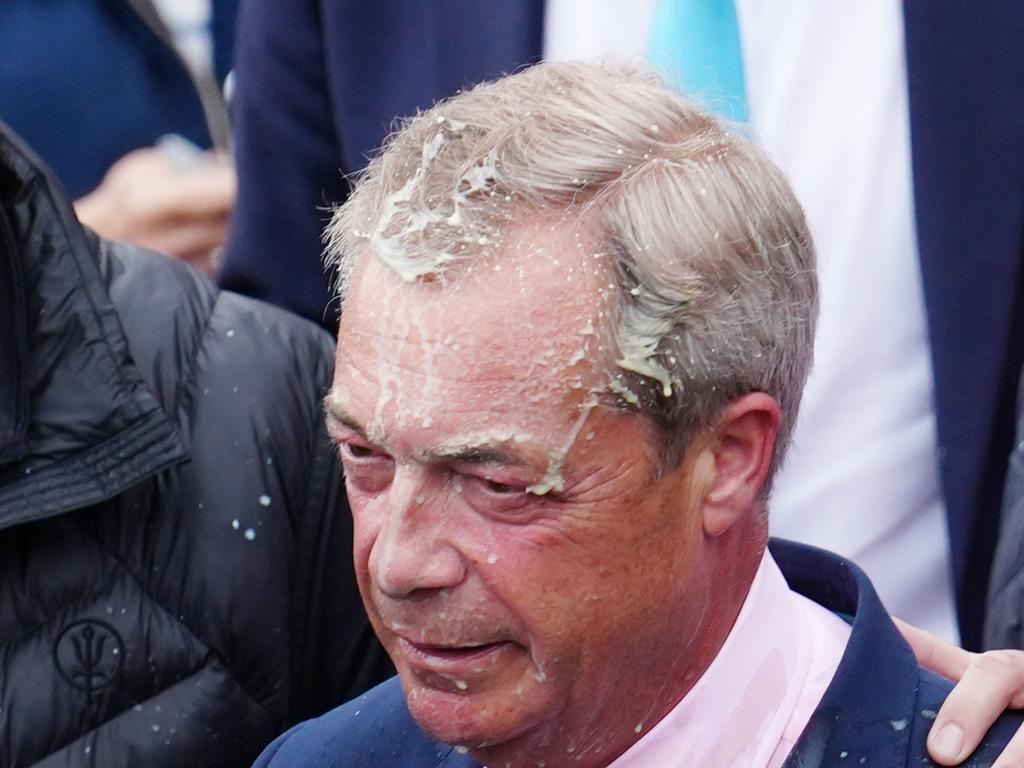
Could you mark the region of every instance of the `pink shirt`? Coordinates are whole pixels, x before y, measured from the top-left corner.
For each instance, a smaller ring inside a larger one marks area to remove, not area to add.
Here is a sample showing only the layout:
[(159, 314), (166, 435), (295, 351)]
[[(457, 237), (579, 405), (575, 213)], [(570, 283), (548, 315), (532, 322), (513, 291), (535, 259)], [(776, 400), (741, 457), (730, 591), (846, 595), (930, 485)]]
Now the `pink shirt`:
[(687, 695), (609, 768), (779, 768), (804, 729), (836, 671), (850, 633), (850, 626), (826, 609), (791, 590), (767, 549), (736, 621), (718, 655)]

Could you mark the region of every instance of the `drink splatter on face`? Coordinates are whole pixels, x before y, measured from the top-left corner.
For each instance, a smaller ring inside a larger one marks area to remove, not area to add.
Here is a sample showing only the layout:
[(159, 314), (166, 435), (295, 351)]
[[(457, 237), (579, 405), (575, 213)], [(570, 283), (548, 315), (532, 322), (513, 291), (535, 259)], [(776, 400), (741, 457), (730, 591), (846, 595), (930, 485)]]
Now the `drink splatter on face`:
[[(329, 428), (344, 464), (355, 523), (355, 558), (360, 587), (375, 628), (397, 665), (412, 714), (429, 733), (482, 755), (523, 754), (565, 741), (566, 749), (599, 751), (651, 715), (651, 702), (666, 684), (665, 673), (685, 655), (688, 630), (697, 631), (708, 595), (685, 576), (699, 559), (691, 556), (701, 537), (699, 515), (687, 508), (686, 472), (657, 480), (651, 426), (609, 390), (617, 356), (611, 337), (612, 297), (605, 265), (572, 221), (539, 219), (489, 241), (494, 253), (441, 280), (405, 280), (386, 259), (364, 258), (354, 276), (341, 321), (335, 382), (327, 402)], [(592, 729), (612, 712), (601, 703), (615, 700), (615, 727)]]

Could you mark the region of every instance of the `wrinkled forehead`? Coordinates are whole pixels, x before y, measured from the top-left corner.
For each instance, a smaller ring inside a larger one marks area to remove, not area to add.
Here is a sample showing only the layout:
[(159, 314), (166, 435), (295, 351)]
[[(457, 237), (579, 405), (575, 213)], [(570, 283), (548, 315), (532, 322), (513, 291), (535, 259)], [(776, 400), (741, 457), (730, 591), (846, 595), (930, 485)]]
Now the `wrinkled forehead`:
[(491, 238), (486, 247), (474, 246), (476, 253), (448, 270), (409, 278), (368, 251), (356, 268), (345, 304), (340, 331), (341, 336), (372, 332), (415, 338), (417, 344), (441, 345), (458, 351), (478, 346), (476, 363), (486, 365), (491, 359), (521, 365), (537, 362), (557, 363), (547, 356), (588, 337), (601, 338), (600, 345), (587, 345), (597, 352), (609, 325), (614, 305), (614, 288), (606, 257), (573, 218), (566, 214), (510, 228)]
[(503, 233), (491, 246), (447, 273), (408, 280), (370, 252), (357, 264), (341, 316), (335, 389), (355, 388), (360, 381), (402, 390), (387, 396), (390, 401), (404, 400), (406, 404), (458, 395), (467, 398), (502, 395), (533, 400), (553, 398), (562, 400), (577, 391), (579, 400), (592, 390), (614, 359), (610, 332), (614, 293), (606, 259), (578, 226), (564, 218), (537, 222)]

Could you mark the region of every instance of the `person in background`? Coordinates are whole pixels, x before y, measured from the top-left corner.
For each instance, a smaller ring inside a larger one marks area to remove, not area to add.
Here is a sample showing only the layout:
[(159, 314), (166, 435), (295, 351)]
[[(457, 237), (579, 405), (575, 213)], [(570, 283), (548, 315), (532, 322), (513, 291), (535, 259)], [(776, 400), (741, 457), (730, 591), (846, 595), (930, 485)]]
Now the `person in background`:
[(390, 674), (390, 667), (366, 620), (352, 572), (350, 523), (340, 471), (324, 430), (321, 402), (332, 368), (332, 341), (321, 329), (281, 310), (220, 290), (182, 262), (125, 243), (102, 240), (76, 221), (72, 207), (42, 163), (0, 123), (0, 765), (124, 768), (242, 767), (289, 724), (334, 706)]
[[(973, 649), (981, 647), (990, 569), (999, 530), (1000, 500), (1012, 440), (1016, 386), (1024, 357), (1024, 196), (1014, 180), (1024, 175), (1024, 61), (1015, 53), (1024, 42), (1024, 15), (1011, 5), (874, 0), (853, 4), (735, 0), (658, 0), (650, 26), (652, 57), (685, 89), (743, 121), (791, 180), (805, 209), (819, 251), (822, 309), (815, 359), (790, 454), (772, 493), (773, 532), (840, 552), (866, 569), (892, 613)], [(820, 455), (836, 457), (822, 467)]]
[(230, 67), (238, 0), (59, 0), (43, 3), (32, 0), (8, 0), (0, 5), (0, 116), (41, 153), (75, 201), (80, 218), (105, 236), (132, 241), (180, 257), (209, 272), (226, 234), (228, 217), (236, 194), (227, 115), (221, 89)]
[(410, 114), (483, 79), (495, 77), (540, 58), (543, 0), (495, 3), (484, 0), (450, 0), (413, 3), (397, 0), (368, 3), (355, 0), (247, 0), (240, 10), (232, 113), (240, 189), (219, 278), (222, 286), (282, 306), (332, 330), (337, 328), (337, 308), (331, 306), (330, 279), (321, 265), (322, 235), (331, 207), (348, 197), (350, 176), (359, 172), (390, 130), (395, 118)]

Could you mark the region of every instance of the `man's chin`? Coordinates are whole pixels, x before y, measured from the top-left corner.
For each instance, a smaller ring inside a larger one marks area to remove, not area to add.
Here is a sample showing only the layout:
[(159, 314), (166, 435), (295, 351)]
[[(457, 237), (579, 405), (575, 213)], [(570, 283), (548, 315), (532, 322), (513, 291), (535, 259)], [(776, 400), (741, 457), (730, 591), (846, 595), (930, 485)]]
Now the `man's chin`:
[[(525, 706), (524, 694), (493, 690), (478, 693), (434, 687), (415, 677), (407, 682), (407, 672), (403, 670), (401, 676), (409, 711), (422, 730), (441, 742), (473, 750), (496, 747), (520, 738), (543, 719), (534, 707)], [(541, 703), (534, 699), (534, 704)]]

